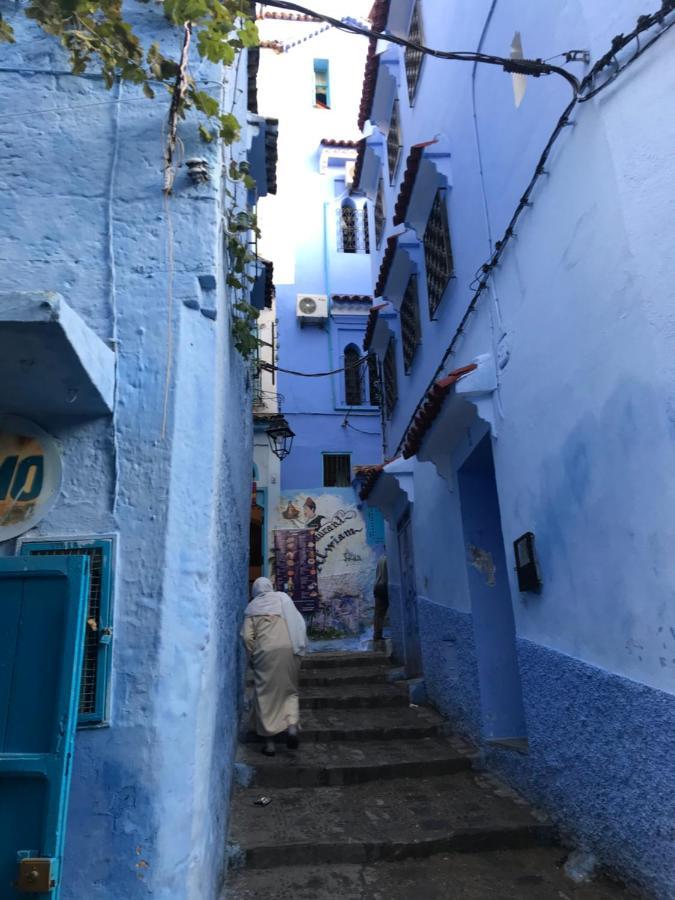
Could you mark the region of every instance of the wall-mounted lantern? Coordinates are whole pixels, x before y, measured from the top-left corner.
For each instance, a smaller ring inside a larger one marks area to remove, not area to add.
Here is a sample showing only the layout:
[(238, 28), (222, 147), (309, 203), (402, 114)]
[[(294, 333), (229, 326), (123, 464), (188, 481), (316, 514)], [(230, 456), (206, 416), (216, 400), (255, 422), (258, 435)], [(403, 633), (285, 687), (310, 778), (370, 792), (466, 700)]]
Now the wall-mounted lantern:
[(269, 426), (266, 431), (272, 452), (281, 460), (287, 457), (291, 450), (294, 434), (283, 415), (279, 414), (272, 417)]
[(539, 592), (542, 584), (536, 557), (534, 543), (534, 533), (526, 532), (514, 541), (514, 549), (519, 590), (523, 592)]

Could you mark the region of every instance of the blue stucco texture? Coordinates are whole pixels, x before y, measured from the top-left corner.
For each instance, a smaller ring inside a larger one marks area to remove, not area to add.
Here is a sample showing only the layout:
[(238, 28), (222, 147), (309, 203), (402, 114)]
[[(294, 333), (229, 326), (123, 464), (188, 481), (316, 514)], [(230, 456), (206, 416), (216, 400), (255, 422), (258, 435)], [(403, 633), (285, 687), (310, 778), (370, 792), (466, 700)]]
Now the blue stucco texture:
[(639, 884), (657, 898), (675, 898), (675, 766), (673, 762), (673, 741), (675, 737), (675, 697), (613, 674), (563, 654), (521, 639), (518, 645), (530, 750), (527, 756), (499, 752), (488, 754), (489, 762), (504, 773), (527, 796), (543, 806), (587, 848), (597, 853), (602, 862)]
[(423, 658), (423, 668), (429, 698), (442, 714), (446, 716), (460, 729), (477, 738), (480, 733), (480, 699), (472, 619), (471, 615), (418, 597), (418, 619)]
[[(547, 811), (573, 843), (597, 854), (602, 863), (659, 900), (675, 897), (675, 768), (672, 754), (675, 731), (675, 699), (669, 695), (520, 638), (518, 648), (529, 748), (527, 755), (484, 747), (487, 765), (507, 778), (524, 796)], [(480, 742), (480, 704), (471, 615), (420, 599), (418, 606), (426, 686), (430, 700), (454, 726)]]

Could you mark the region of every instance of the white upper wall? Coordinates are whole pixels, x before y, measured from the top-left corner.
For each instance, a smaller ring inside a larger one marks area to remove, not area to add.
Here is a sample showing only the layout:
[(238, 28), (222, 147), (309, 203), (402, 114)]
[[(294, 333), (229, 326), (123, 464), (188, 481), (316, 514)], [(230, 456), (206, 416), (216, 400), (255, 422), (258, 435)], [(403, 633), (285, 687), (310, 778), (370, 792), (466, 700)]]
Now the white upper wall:
[[(295, 283), (295, 256), (298, 243), (298, 223), (312, 221), (318, 200), (314, 191), (306, 188), (318, 171), (318, 152), (321, 138), (355, 140), (360, 137), (357, 121), (368, 42), (367, 38), (344, 33), (318, 22), (290, 22), (272, 19), (258, 21), (262, 41), (279, 41), (289, 49), (279, 54), (270, 49), (262, 49), (258, 79), (259, 110), (261, 115), (279, 118), (278, 165), (278, 193), (260, 200), (259, 217), (262, 233), (260, 248), (261, 254), (275, 262), (275, 284)], [(366, 17), (373, 0), (351, 0), (347, 3), (323, 1), (310, 4), (312, 9), (335, 16)], [(330, 110), (314, 106), (314, 59), (328, 59)]]

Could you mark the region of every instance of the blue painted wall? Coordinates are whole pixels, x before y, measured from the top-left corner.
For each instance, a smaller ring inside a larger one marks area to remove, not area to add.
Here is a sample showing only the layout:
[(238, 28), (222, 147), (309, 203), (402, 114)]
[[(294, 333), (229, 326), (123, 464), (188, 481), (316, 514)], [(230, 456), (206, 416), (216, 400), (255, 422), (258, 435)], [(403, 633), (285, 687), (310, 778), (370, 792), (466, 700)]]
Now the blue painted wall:
[[(180, 126), (186, 156), (206, 156), (212, 177), (208, 185), (192, 186), (181, 167), (168, 205), (162, 195), (163, 134), (169, 98), (148, 101), (130, 86), (105, 91), (98, 77), (74, 78), (52, 40), (17, 18), (18, 44), (5, 48), (0, 73), (1, 108), (12, 113), (2, 125), (5, 151), (2, 155), (5, 212), (0, 227), (1, 290), (58, 290), (101, 338), (116, 347), (117, 391), (114, 419), (68, 425), (40, 421), (61, 443), (65, 479), (58, 503), (34, 533), (43, 537), (117, 532), (112, 706), (109, 726), (77, 734), (62, 897), (67, 900), (132, 900), (139, 897), (214, 899), (222, 876), (241, 669), (237, 632), (245, 601), (251, 471), (250, 378), (230, 339), (230, 300), (225, 291), (221, 225), (224, 197), (220, 147), (198, 142), (194, 121)], [(181, 36), (167, 26), (160, 9), (132, 4), (128, 9), (145, 38), (160, 40), (167, 52), (177, 53)], [(242, 120), (246, 115), (246, 60), (223, 94)], [(222, 71), (193, 61), (191, 69), (197, 81), (221, 82)], [(202, 290), (198, 276), (214, 276), (215, 290)], [(165, 379), (169, 380), (164, 424)]]
[[(545, 806), (579, 842), (657, 897), (673, 895), (671, 796), (675, 780), (662, 740), (672, 729), (675, 652), (675, 577), (668, 548), (673, 545), (674, 321), (668, 286), (675, 276), (675, 252), (666, 235), (673, 217), (674, 122), (666, 113), (675, 84), (675, 36), (671, 30), (596, 100), (580, 106), (551, 156), (533, 200), (445, 368), (446, 373), (487, 353), (493, 357), (496, 389), (465, 397), (418, 451), (413, 519), (422, 656), (429, 694), (441, 710), (480, 741), (484, 729), (457, 470), (490, 423), (500, 515), (515, 625), (529, 756), (489, 752), (489, 762), (512, 776), (528, 797)], [(455, 272), (432, 322), (427, 314), (423, 251), (413, 228), (405, 234), (419, 278), (422, 342), (409, 375), (404, 375), (399, 341), (399, 399), (386, 429), (387, 451), (392, 455), (472, 296), (470, 284), (514, 211), (548, 135), (571, 93), (557, 78), (529, 79), (521, 106), (515, 107), (511, 77), (495, 67), (424, 60), (414, 107), (409, 105), (400, 51), (380, 46), (397, 80), (405, 158), (414, 143), (439, 138), (427, 152), (446, 187)], [(526, 56), (547, 58), (567, 48), (588, 48), (593, 62), (609, 48), (613, 35), (631, 30), (638, 15), (659, 4), (574, 2), (552, 8), (498, 0), (466, 5), (421, 1), (423, 27), (428, 43), (508, 55), (517, 30)], [(514, 571), (513, 540), (526, 531), (534, 531), (543, 581), (541, 594), (519, 594)], [(382, 159), (389, 236), (404, 164), (389, 189), (382, 142), (387, 123), (368, 140)], [(400, 617), (393, 613), (394, 644), (401, 644)], [(381, 265), (382, 252), (372, 254), (372, 283)], [(397, 16), (410, 2), (393, 0), (392, 9)], [(578, 63), (570, 68), (580, 77), (588, 70)], [(634, 771), (639, 791), (626, 779)]]

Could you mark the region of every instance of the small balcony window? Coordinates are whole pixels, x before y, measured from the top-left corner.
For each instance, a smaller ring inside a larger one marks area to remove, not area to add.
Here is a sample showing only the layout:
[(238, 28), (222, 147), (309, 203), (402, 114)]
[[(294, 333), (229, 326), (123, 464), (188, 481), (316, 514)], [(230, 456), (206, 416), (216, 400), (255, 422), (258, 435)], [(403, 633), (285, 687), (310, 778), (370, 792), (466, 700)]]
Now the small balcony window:
[(315, 108), (330, 109), (329, 65), (327, 59), (315, 59), (313, 64), (314, 78), (314, 104)]

